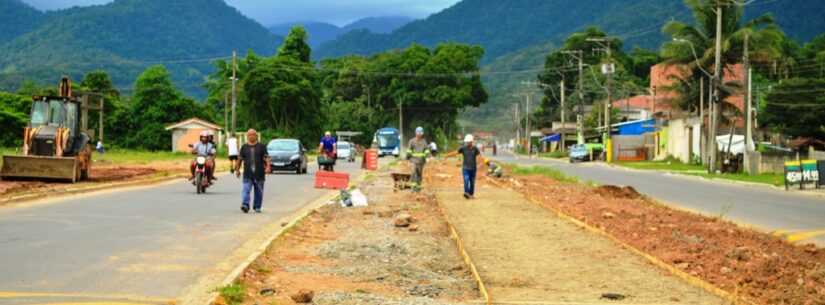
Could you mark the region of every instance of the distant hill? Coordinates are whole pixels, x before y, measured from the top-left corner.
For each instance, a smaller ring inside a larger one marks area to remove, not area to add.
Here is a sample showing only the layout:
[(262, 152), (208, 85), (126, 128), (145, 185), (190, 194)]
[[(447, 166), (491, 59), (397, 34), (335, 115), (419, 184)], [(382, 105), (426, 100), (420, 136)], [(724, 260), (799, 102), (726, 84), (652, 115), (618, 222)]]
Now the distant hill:
[(278, 24), (269, 27), (269, 30), (276, 35), (285, 37), (294, 26), (301, 25), (306, 29), (309, 35), (309, 43), (311, 47), (315, 47), (325, 42), (330, 41), (338, 37), (342, 32), (342, 28), (332, 24), (322, 22), (308, 21), (303, 22), (295, 22)]
[(10, 89), (26, 78), (50, 84), (62, 74), (68, 74), (78, 79), (86, 72), (97, 69), (104, 69), (110, 73), (117, 87), (128, 90), (137, 75), (148, 66), (155, 64), (165, 64), (171, 71), (176, 84), (183, 90), (195, 95), (202, 96), (204, 92), (200, 87), (208, 73), (213, 70), (208, 58), (231, 56), (232, 50), (238, 50), (242, 54), (249, 50), (264, 54), (273, 54), (282, 39), (220, 0), (117, 0), (109, 4), (68, 9), (48, 13), (43, 23), (30, 32), (16, 38), (0, 47), (0, 89)]
[(314, 48), (333, 40), (346, 33), (357, 30), (365, 30), (374, 33), (389, 33), (401, 27), (414, 20), (412, 18), (400, 16), (388, 16), (386, 17), (371, 17), (360, 19), (342, 27), (323, 22), (313, 21), (304, 21), (284, 23), (271, 26), (268, 29), (273, 33), (280, 36), (286, 36), (291, 28), (297, 25), (303, 26), (309, 33), (309, 45)]
[(384, 34), (389, 33), (413, 21), (413, 18), (402, 16), (386, 16), (382, 17), (370, 17), (361, 19), (343, 27), (343, 33), (349, 32), (355, 30), (365, 29), (374, 33)]
[[(661, 33), (661, 27), (668, 19), (687, 20), (692, 16), (682, 0), (532, 0), (465, 0), (425, 19), (412, 22), (388, 34), (380, 34), (363, 31), (353, 31), (323, 45), (316, 53), (319, 58), (334, 57), (351, 54), (372, 54), (390, 49), (406, 47), (414, 42), (429, 46), (446, 41), (450, 41), (482, 45), (486, 50), (486, 63), (502, 55), (533, 45), (549, 42), (558, 44), (571, 33), (592, 25), (600, 27), (611, 34), (625, 38), (627, 47), (641, 46), (647, 48), (657, 48), (665, 38)], [(795, 0), (758, 1), (746, 7), (746, 14), (752, 17), (769, 11), (774, 14), (778, 23), (790, 36), (800, 40), (808, 40), (825, 29), (825, 19), (821, 15), (825, 8), (825, 1)]]
[(32, 30), (43, 21), (44, 14), (19, 0), (0, 0), (0, 45), (8, 42), (15, 38)]

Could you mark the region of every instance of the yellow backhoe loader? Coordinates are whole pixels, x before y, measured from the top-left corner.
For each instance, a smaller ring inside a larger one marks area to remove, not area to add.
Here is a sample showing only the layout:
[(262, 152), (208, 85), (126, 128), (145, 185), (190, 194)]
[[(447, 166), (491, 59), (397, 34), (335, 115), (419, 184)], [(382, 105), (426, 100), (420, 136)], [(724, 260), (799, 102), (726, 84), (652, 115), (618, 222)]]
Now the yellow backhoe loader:
[[(59, 96), (33, 96), (29, 125), (24, 129), (22, 149), (20, 155), (4, 155), (0, 175), (4, 180), (17, 179), (33, 179), (56, 180), (76, 182), (88, 179), (91, 167), (92, 141), (91, 131), (87, 131), (88, 109), (100, 109), (89, 107), (89, 94), (78, 98), (72, 95), (71, 83), (68, 77), (62, 77), (59, 87)], [(102, 98), (99, 106), (102, 108)]]

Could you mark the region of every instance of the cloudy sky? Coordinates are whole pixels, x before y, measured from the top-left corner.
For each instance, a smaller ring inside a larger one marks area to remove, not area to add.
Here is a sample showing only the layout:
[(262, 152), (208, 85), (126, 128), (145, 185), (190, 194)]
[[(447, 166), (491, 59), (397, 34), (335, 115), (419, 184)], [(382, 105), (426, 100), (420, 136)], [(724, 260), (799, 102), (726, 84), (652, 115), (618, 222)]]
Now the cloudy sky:
[[(460, 0), (303, 0), (299, 1), (289, 0), (226, 0), (226, 2), (235, 7), (251, 18), (255, 19), (265, 25), (294, 21), (322, 21), (342, 25), (364, 17), (377, 16), (407, 16), (417, 18), (423, 18), (450, 6)], [(111, 2), (113, 0), (22, 0), (42, 10), (50, 10), (77, 6), (81, 6)]]

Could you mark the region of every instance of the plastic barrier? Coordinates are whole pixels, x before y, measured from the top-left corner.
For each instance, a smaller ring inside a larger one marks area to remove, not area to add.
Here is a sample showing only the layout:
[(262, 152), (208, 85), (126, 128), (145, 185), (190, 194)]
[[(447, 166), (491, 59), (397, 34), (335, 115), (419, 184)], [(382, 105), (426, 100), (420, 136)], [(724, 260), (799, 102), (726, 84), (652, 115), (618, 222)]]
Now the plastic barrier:
[(318, 171), (315, 176), (315, 180), (314, 187), (321, 189), (339, 189), (337, 190), (346, 189), (349, 187), (349, 174), (345, 173), (341, 173), (322, 171)]

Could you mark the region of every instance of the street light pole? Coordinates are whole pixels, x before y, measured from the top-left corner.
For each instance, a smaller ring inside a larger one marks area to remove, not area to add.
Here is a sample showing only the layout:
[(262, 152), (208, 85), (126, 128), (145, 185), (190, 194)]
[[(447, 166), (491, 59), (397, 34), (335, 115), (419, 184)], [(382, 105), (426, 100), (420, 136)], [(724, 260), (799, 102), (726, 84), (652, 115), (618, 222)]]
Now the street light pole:
[(583, 61), (583, 50), (571, 50), (569, 51), (562, 51), (563, 54), (567, 54), (578, 60), (578, 86), (579, 104), (577, 118), (577, 144), (584, 144), (583, 123), (583, 116), (584, 108), (583, 103), (584, 99), (583, 86), (583, 70), (584, 66)]

